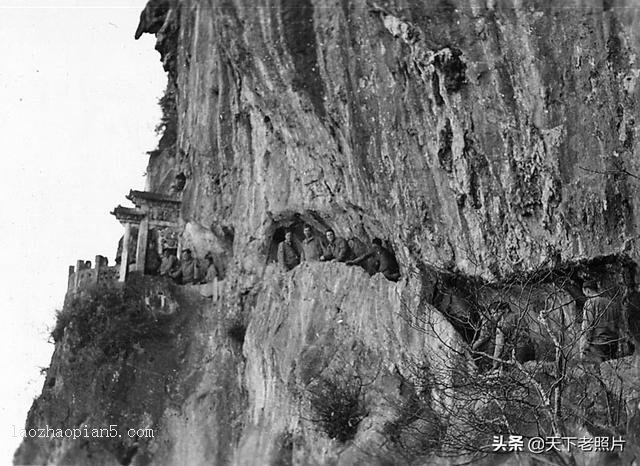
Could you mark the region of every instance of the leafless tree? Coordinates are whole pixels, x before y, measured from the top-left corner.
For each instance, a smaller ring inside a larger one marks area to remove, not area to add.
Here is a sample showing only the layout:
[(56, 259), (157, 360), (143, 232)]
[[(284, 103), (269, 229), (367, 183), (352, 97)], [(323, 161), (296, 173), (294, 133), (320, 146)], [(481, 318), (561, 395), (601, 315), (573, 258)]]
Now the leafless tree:
[[(456, 456), (462, 461), (492, 454), (492, 436), (518, 434), (527, 437), (567, 437), (575, 434), (582, 425), (592, 432), (618, 436), (625, 434), (625, 394), (629, 389), (619, 374), (625, 364), (621, 358), (607, 361), (608, 375), (602, 375), (599, 363), (581, 360), (580, 348), (590, 327), (582, 325), (582, 309), (584, 298), (578, 290), (589, 269), (589, 264), (570, 265), (546, 264), (533, 271), (514, 275), (492, 283), (431, 268), (438, 282), (422, 292), (419, 304), (405, 302), (402, 312), (409, 323), (437, 339), (445, 350), (427, 366), (414, 367), (406, 378), (413, 384), (413, 391), (396, 407), (397, 419), (385, 426), (386, 448), (415, 459), (425, 455)], [(452, 343), (436, 329), (437, 319), (443, 314), (465, 342), (462, 346)], [(573, 450), (562, 448), (548, 452), (554, 462), (569, 465), (577, 464)], [(612, 306), (619, 306), (622, 287), (611, 285), (603, 291)], [(410, 271), (413, 280), (425, 282), (425, 266)], [(531, 344), (536, 355), (527, 357), (521, 350), (522, 344)], [(619, 276), (624, 267), (614, 264), (607, 273)], [(425, 308), (437, 308), (440, 313), (426, 312)]]

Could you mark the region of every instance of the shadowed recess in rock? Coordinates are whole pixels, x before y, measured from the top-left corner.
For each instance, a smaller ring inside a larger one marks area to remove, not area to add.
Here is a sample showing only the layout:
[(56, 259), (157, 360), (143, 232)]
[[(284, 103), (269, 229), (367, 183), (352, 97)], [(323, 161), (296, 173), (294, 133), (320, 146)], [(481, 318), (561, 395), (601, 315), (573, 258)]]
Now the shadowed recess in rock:
[(318, 67), (316, 47), (317, 48), (313, 17), (314, 9), (311, 0), (281, 0), (281, 16), (285, 41), (294, 64), (295, 74), (291, 82), (295, 91), (303, 91), (307, 94), (313, 105), (318, 116), (325, 117), (325, 112), (323, 100), (324, 90)]
[(316, 212), (308, 211), (302, 214), (294, 212), (285, 212), (273, 217), (271, 222), (265, 232), (264, 250), (267, 257), (267, 263), (277, 262), (277, 256), (278, 246), (285, 238), (285, 232), (288, 230), (292, 231), (293, 236), (293, 240), (297, 247), (301, 247), (301, 243), (304, 237), (303, 230), (305, 223), (311, 227), (313, 234), (323, 239), (325, 231), (329, 228)]

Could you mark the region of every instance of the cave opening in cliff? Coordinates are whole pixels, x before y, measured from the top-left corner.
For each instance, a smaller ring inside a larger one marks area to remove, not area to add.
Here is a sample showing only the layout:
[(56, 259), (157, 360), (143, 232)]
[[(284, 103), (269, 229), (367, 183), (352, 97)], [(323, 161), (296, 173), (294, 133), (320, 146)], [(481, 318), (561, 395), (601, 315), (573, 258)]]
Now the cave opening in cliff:
[[(552, 361), (555, 357), (553, 343), (543, 331), (536, 327), (540, 310), (550, 308), (545, 315), (550, 317), (550, 324), (554, 329), (563, 328), (563, 338), (572, 338), (569, 322), (581, 322), (587, 298), (582, 288), (586, 281), (597, 281), (599, 285), (599, 295), (610, 306), (615, 309), (620, 321), (615, 331), (619, 333), (620, 342), (616, 359), (631, 355), (640, 341), (640, 293), (634, 291), (637, 287), (637, 267), (630, 257), (624, 254), (611, 254), (578, 261), (557, 263), (528, 272), (519, 272), (490, 283), (464, 275), (422, 271), (425, 297), (428, 303), (434, 306), (442, 313), (464, 341), (471, 345), (480, 337), (482, 318), (486, 319), (492, 305), (498, 302), (510, 303), (530, 328), (537, 361)], [(549, 307), (553, 300), (560, 304)]]
[(268, 228), (266, 237), (268, 238), (266, 246), (267, 256), (267, 263), (277, 262), (277, 254), (278, 246), (285, 238), (285, 232), (289, 230), (292, 231), (293, 241), (301, 251), (304, 237), (303, 229), (305, 225), (309, 225), (314, 235), (319, 238), (323, 238), (325, 231), (329, 228), (324, 222), (320, 220), (315, 212), (308, 212), (304, 214), (295, 213), (283, 215), (282, 217), (274, 221), (270, 228)]

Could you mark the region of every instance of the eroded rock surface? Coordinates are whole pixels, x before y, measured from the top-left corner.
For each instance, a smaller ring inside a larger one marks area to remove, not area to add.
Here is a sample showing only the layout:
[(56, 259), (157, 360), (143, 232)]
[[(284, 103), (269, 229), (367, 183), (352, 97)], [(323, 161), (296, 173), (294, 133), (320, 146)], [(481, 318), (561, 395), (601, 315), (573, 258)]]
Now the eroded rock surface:
[(162, 189), (165, 172), (179, 169), (188, 174), (184, 215), (207, 226), (214, 221), (233, 225), (237, 232), (236, 251), (251, 257), (269, 216), (285, 210), (314, 210), (345, 236), (365, 234), (390, 237), (405, 262), (423, 261), (490, 277), (538, 266), (558, 254), (564, 261), (621, 252), (638, 231), (632, 203), (638, 187), (635, 148), (637, 57), (636, 6), (633, 2), (576, 1), (558, 8), (550, 2), (431, 2), (305, 2), (226, 2), (214, 8), (197, 1), (175, 4), (166, 19), (179, 30), (173, 67), (178, 133), (176, 150), (151, 159), (152, 184)]

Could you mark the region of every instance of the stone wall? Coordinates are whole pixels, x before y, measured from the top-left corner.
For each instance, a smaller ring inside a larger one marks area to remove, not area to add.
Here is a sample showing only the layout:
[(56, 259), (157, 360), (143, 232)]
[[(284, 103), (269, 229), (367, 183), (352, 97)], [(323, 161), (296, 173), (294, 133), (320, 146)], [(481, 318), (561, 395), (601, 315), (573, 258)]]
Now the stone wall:
[(87, 288), (101, 283), (114, 282), (118, 280), (119, 272), (119, 265), (109, 266), (95, 264), (93, 268), (85, 268), (85, 261), (79, 260), (75, 268), (71, 266), (68, 281), (67, 294), (73, 294)]

